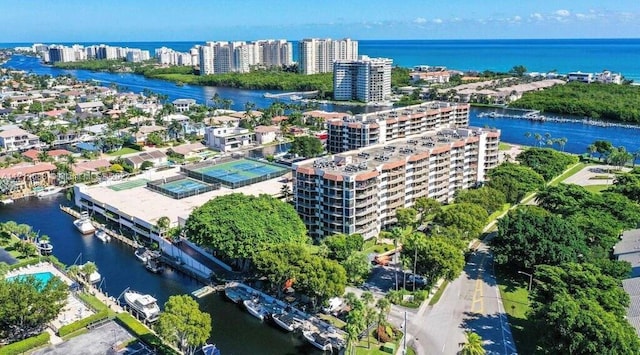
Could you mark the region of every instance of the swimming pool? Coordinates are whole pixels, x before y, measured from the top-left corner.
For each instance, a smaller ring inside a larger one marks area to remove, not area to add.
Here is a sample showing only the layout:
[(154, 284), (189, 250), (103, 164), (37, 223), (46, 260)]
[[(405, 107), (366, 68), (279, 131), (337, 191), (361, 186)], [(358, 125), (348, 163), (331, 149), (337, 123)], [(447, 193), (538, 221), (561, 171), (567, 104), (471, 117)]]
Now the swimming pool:
[(43, 286), (47, 284), (54, 276), (53, 273), (49, 272), (41, 272), (39, 273), (18, 275), (7, 278), (7, 281), (11, 281), (16, 280), (21, 281), (25, 279), (26, 277), (31, 276), (33, 277), (40, 282)]

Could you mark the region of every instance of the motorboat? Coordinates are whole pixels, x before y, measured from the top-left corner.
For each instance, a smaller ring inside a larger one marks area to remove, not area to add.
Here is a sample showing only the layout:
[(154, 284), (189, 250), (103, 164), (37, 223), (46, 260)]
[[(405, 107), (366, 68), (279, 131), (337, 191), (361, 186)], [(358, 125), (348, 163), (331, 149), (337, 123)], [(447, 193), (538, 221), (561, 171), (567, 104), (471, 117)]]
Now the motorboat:
[(221, 355), (221, 351), (213, 344), (206, 344), (201, 347), (201, 351), (203, 355)]
[(145, 268), (150, 271), (154, 273), (160, 273), (164, 271), (164, 265), (159, 261), (155, 258), (149, 258), (145, 263)]
[(281, 313), (275, 313), (271, 316), (274, 322), (279, 326), (285, 330), (289, 331), (289, 332), (293, 331), (298, 328), (302, 323), (297, 319), (290, 313), (283, 312)]
[(136, 249), (134, 253), (137, 258), (143, 263), (147, 263), (147, 261), (151, 259), (160, 257), (160, 255), (158, 252), (152, 251), (144, 247), (141, 247)]
[(53, 247), (53, 246), (49, 241), (45, 240), (40, 240), (36, 242), (36, 246), (39, 251), (42, 255), (48, 255), (52, 253)]
[(239, 303), (242, 301), (250, 299), (253, 297), (251, 291), (246, 289), (243, 284), (234, 281), (228, 282), (225, 286), (225, 296), (230, 300), (235, 303)]
[(325, 351), (331, 350), (332, 344), (330, 340), (316, 331), (303, 331), (303, 337), (311, 344), (315, 347), (320, 350)]
[(14, 202), (14, 200), (9, 198), (1, 200), (0, 199), (0, 203), (4, 205), (13, 204)]
[(92, 223), (89, 215), (87, 211), (83, 211), (78, 219), (74, 220), (73, 225), (84, 235), (93, 234), (96, 230)]
[(97, 238), (106, 243), (111, 241), (111, 237), (109, 234), (108, 235), (104, 229), (100, 228), (101, 229), (96, 230), (95, 234), (94, 234)]
[(45, 188), (37, 193), (36, 195), (38, 198), (42, 198), (50, 196), (57, 194), (63, 190), (62, 188), (54, 186), (49, 186)]
[(268, 314), (267, 310), (262, 306), (258, 300), (254, 299), (255, 300), (244, 300), (243, 303), (245, 307), (246, 307), (250, 314), (262, 321)]
[(157, 320), (160, 314), (160, 309), (155, 298), (150, 295), (146, 294), (142, 294), (136, 291), (128, 290), (122, 295), (127, 305), (129, 306), (147, 321), (153, 321)]

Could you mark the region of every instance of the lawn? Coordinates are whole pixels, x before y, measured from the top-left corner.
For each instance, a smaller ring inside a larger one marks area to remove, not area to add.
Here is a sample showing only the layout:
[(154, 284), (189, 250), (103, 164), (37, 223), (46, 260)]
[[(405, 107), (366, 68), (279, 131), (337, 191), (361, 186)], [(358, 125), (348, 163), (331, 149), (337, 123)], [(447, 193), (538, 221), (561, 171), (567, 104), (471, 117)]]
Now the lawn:
[(598, 193), (598, 194), (610, 187), (612, 185), (587, 185), (583, 187), (588, 191), (592, 192), (593, 193)]
[(552, 180), (549, 184), (549, 185), (553, 186), (557, 185), (571, 176), (577, 173), (583, 169), (585, 167), (591, 164), (582, 163), (584, 162), (579, 162), (564, 172), (564, 173), (557, 177)]
[(394, 246), (391, 244), (376, 244), (367, 247), (362, 251), (366, 254), (374, 253), (379, 254), (394, 249)]
[(430, 307), (431, 306), (434, 305), (438, 302), (445, 290), (448, 284), (448, 281), (444, 281), (440, 286), (434, 295), (429, 302)]
[(343, 329), (345, 327), (346, 323), (343, 321), (333, 316), (321, 313), (317, 314), (317, 317), (329, 323), (334, 327), (339, 329)]
[[(382, 351), (382, 347), (383, 343), (377, 341), (372, 332), (368, 339), (364, 337), (355, 347), (355, 351), (356, 355), (388, 355), (389, 353)], [(395, 346), (396, 350), (400, 348), (399, 342), (402, 337), (401, 332), (392, 342)], [(368, 344), (370, 344), (370, 348), (369, 348)]]
[(491, 223), (492, 222), (498, 218), (501, 215), (507, 211), (508, 211), (511, 206), (509, 203), (505, 203), (500, 209), (494, 212), (489, 216), (487, 224)]
[(511, 145), (503, 142), (500, 142), (499, 145), (499, 150), (502, 151), (507, 151), (511, 149)]
[(508, 316), (511, 327), (513, 337), (517, 347), (518, 352), (524, 354), (533, 354), (535, 351), (535, 343), (537, 331), (534, 326), (527, 318), (526, 314), (530, 307), (528, 287), (529, 277), (526, 275), (516, 273), (515, 275), (509, 274), (503, 270), (496, 269), (496, 274), (497, 280), (501, 294), (504, 308)]
[(139, 151), (128, 147), (124, 147), (119, 150), (113, 152), (107, 153), (110, 156), (120, 156), (128, 154), (137, 153), (139, 153)]

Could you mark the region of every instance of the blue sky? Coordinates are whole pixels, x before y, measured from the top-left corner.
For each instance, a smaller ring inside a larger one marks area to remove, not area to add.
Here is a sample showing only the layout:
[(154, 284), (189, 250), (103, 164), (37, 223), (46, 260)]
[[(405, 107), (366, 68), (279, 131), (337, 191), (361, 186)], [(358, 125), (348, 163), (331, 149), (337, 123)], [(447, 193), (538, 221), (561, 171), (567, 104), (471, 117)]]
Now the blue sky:
[(367, 0), (317, 0), (313, 1), (255, 0), (127, 0), (61, 0), (0, 0), (0, 42), (160, 41), (249, 40), (264, 38), (283, 38), (294, 40), (306, 37), (350, 37), (356, 39), (483, 39), (506, 38), (640, 38), (640, 0), (535, 0), (522, 1), (506, 0)]

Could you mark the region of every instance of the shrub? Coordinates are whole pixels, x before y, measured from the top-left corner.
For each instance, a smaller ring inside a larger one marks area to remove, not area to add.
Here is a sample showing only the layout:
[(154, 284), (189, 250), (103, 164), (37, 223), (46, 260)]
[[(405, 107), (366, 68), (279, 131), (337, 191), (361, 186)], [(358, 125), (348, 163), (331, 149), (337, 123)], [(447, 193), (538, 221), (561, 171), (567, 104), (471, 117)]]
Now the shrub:
[(394, 354), (396, 349), (396, 345), (392, 343), (386, 342), (385, 343), (381, 349), (384, 353)]
[(63, 326), (59, 329), (58, 334), (61, 337), (68, 335), (86, 327), (91, 324), (108, 318), (108, 312), (105, 308), (103, 310), (91, 316)]
[(381, 325), (377, 327), (377, 331), (376, 332), (378, 341), (382, 342), (386, 342), (385, 343), (391, 340), (391, 338), (388, 334), (384, 325)]
[(128, 313), (121, 313), (116, 316), (116, 320), (142, 341), (156, 350), (161, 354), (176, 355), (179, 353), (164, 343), (161, 338), (160, 338), (149, 329)]
[(16, 355), (25, 353), (32, 349), (48, 344), (50, 339), (50, 333), (44, 332), (39, 335), (22, 340), (2, 347), (0, 349), (0, 355)]

